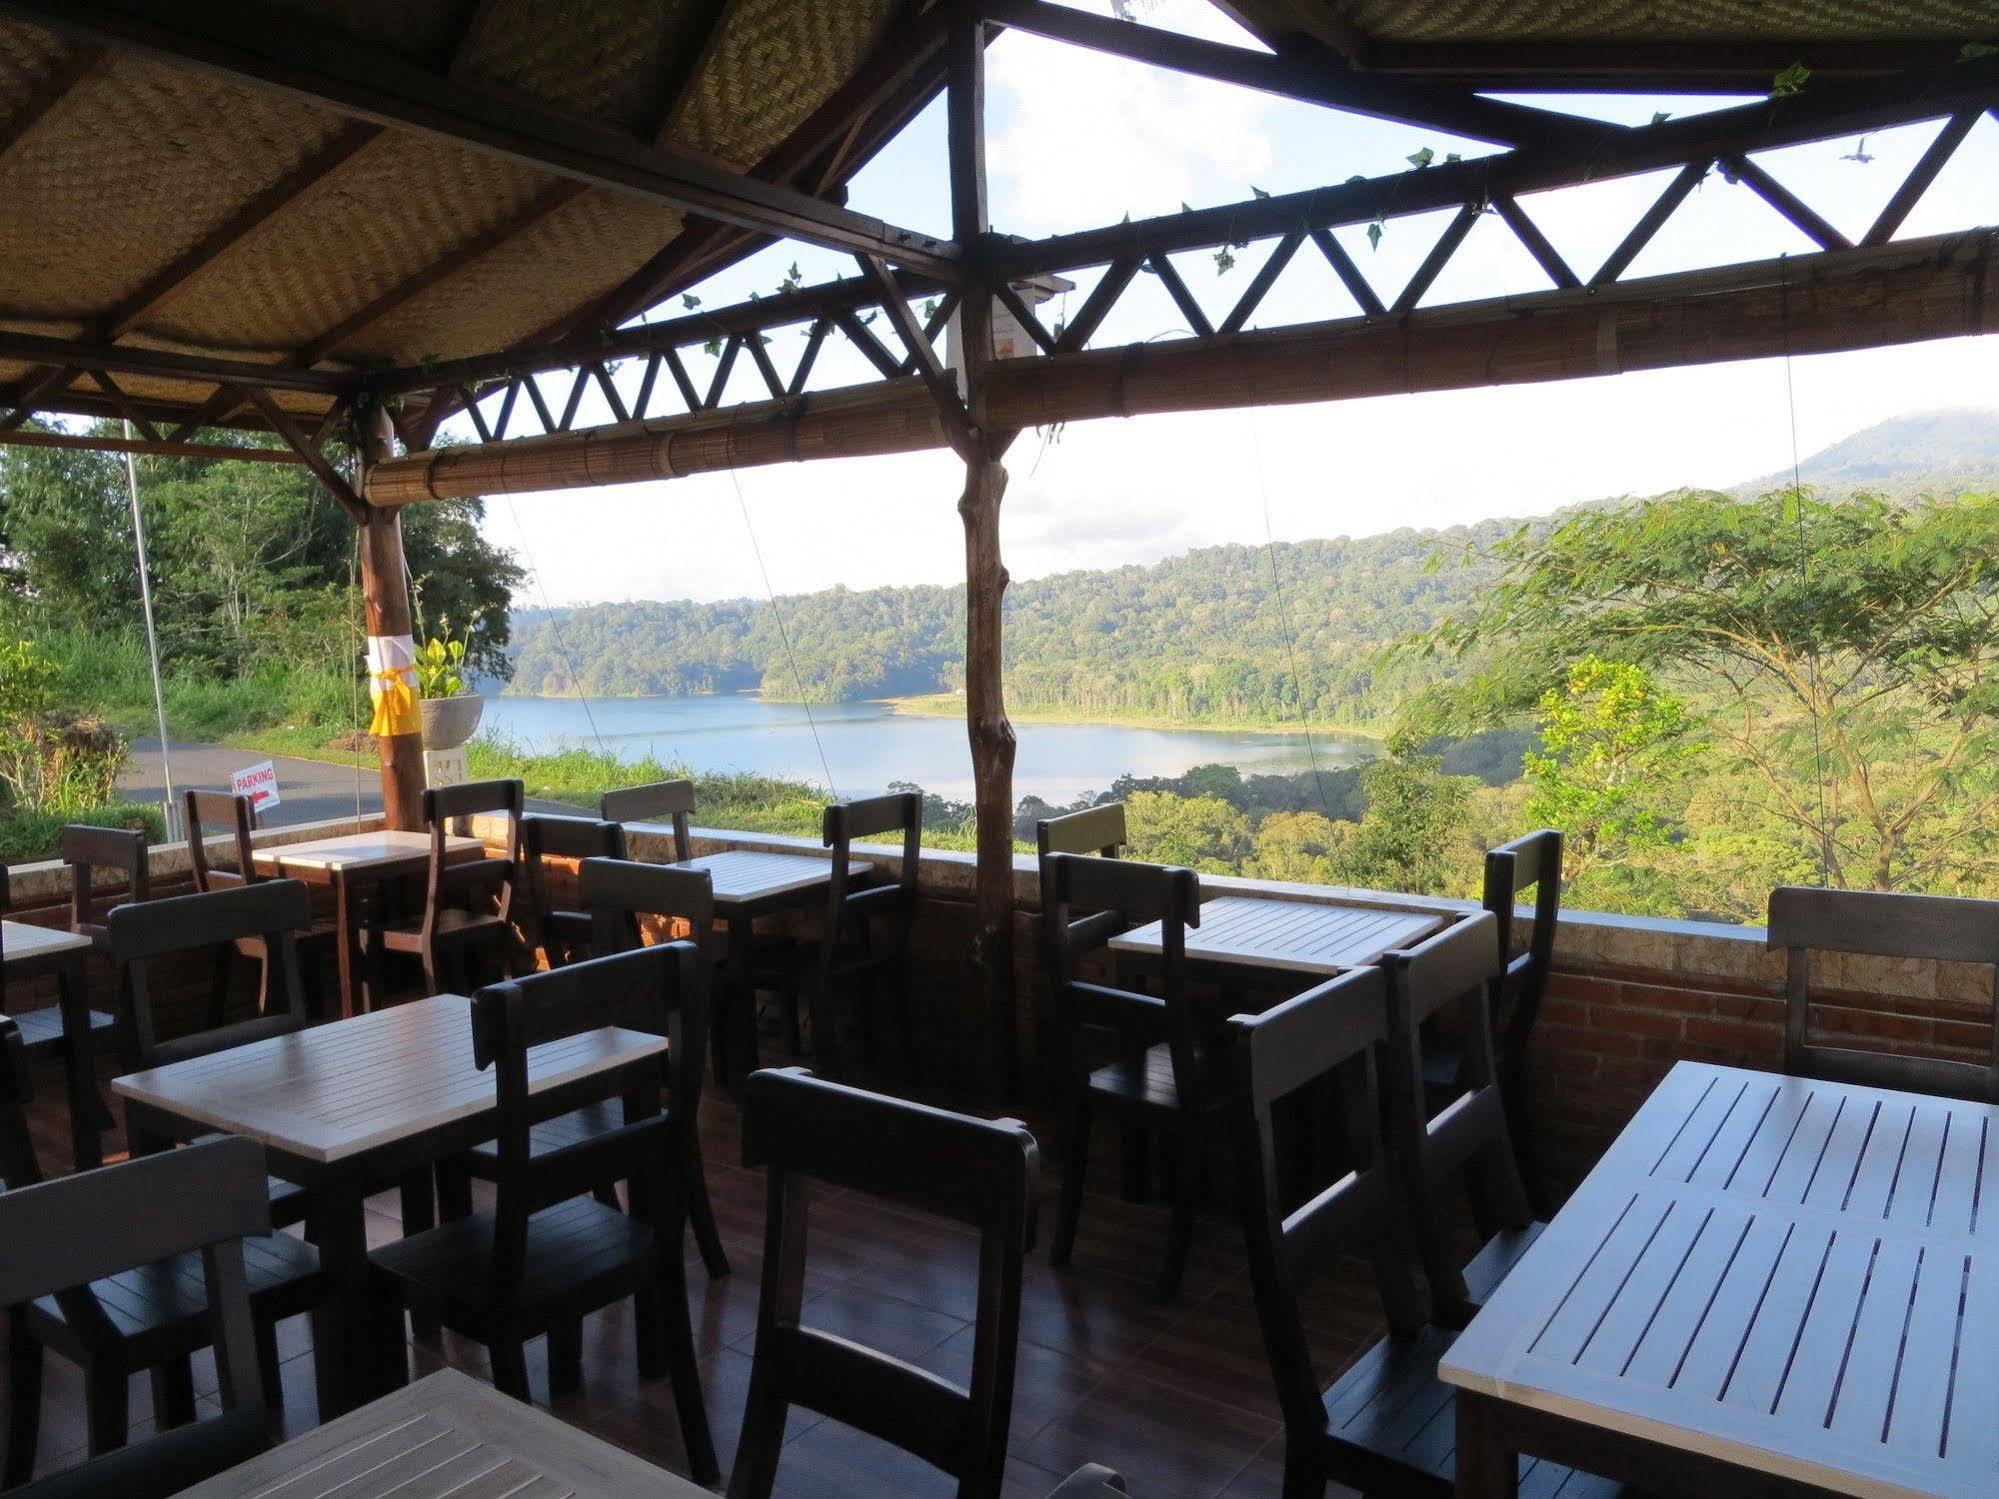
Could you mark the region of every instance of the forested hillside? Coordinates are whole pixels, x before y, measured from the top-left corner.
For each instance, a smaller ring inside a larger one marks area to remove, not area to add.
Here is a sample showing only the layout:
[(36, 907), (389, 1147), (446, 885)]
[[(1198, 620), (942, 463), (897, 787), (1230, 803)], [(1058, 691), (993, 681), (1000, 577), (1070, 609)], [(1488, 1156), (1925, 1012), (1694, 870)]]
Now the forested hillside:
[[(1219, 724), (1382, 723), (1411, 693), (1433, 684), (1439, 668), (1413, 655), (1382, 663), (1382, 648), (1419, 632), (1478, 595), (1497, 576), (1492, 564), (1438, 565), (1489, 549), (1528, 522), (1499, 519), (1447, 531), (1400, 530), (1370, 537), (1200, 549), (1155, 565), (1069, 573), (1015, 583), (1007, 597), (1008, 698), (1015, 712)], [(533, 695), (639, 696), (758, 690), (772, 697), (823, 702), (947, 692), (962, 686), (963, 590), (956, 586), (838, 589), (779, 599), (800, 678), (796, 681), (769, 601), (607, 603), (571, 610), (516, 613), (511, 692)], [(1999, 420), (1990, 410), (1927, 412), (1883, 422), (1806, 459), (1804, 480), (1830, 497), (1862, 487), (1897, 499), (1999, 486)], [(1738, 487), (1735, 494), (1758, 494), (1791, 481), (1788, 474)], [(1596, 502), (1581, 511), (1637, 503), (1629, 499)]]

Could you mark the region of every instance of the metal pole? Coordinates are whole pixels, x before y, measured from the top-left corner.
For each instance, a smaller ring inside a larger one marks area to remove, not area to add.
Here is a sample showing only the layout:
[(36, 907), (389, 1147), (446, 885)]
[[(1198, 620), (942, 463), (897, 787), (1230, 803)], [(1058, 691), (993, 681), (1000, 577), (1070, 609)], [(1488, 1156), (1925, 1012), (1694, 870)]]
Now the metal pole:
[[(168, 841), (177, 838), (177, 819), (171, 775), (167, 728), (156, 627), (152, 599), (135, 455), (128, 450), (125, 459), (139, 579), (159, 737), (165, 795), (165, 825)], [(123, 423), (125, 436), (129, 441), (134, 433), (128, 420)]]

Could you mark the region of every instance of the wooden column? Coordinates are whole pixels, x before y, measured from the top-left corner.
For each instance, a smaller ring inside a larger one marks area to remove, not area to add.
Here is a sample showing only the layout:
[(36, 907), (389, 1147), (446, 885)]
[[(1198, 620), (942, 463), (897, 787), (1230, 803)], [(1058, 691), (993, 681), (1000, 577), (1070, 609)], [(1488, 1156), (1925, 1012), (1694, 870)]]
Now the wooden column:
[[(399, 510), (370, 507), (361, 527), (360, 570), (364, 599), (366, 633), (372, 639), (412, 636), (413, 629)], [(419, 831), (423, 826), (422, 803), (425, 775), (420, 734), (413, 732), (378, 739), (383, 807), (388, 828)], [(392, 429), (388, 413), (377, 405), (357, 413), (356, 430), (361, 458), (361, 491), (365, 493), (369, 468), (393, 455)]]
[[(965, 533), (967, 593), (966, 688), (968, 733), (974, 774), (977, 842), (972, 950), (989, 1088), (996, 1097), (1009, 1096), (1015, 1089), (1016, 1057), (1013, 921), (1013, 770), (1017, 740), (1006, 713), (1003, 680), (1003, 600), (1009, 579), (1001, 554), (998, 518), (1008, 476), (1001, 460), (1014, 434), (989, 432), (980, 420), (976, 401), (983, 373), (992, 360), (991, 298), (975, 278), (960, 309), (960, 347), (971, 422), (961, 437), (968, 475), (959, 510)], [(988, 234), (984, 124), (984, 27), (973, 0), (953, 0), (947, 45), (948, 75), (947, 116), (954, 238), (973, 256), (976, 279)]]

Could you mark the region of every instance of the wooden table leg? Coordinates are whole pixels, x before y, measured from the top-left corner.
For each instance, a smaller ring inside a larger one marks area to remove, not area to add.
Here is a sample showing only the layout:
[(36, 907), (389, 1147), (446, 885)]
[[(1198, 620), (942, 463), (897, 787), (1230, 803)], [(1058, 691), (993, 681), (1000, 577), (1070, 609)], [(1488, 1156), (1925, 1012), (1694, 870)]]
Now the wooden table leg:
[(103, 1106), (98, 1094), (91, 1035), (87, 985), (80, 955), (62, 961), (55, 974), (64, 1029), (64, 1057), (71, 1124), (74, 1170), (94, 1169), (103, 1163), (99, 1119)]
[[(437, 1200), (432, 1168), (427, 1166), (414, 1169), (402, 1178), (399, 1188), (402, 1232), (405, 1239), (433, 1228), (437, 1221)], [(409, 1318), (412, 1334), (418, 1338), (436, 1336), (440, 1329), (437, 1318), (412, 1312)]]
[(314, 1359), (321, 1422), (328, 1421), (372, 1397), (378, 1383), (378, 1363), (369, 1293), (369, 1272), (362, 1198), (351, 1185), (335, 1181), (315, 1184), (310, 1190), (307, 1236), (318, 1250), (326, 1283), (326, 1297), (313, 1313)]
[[(343, 872), (336, 868), (332, 877), (336, 916), (336, 951), (337, 977), (341, 1018), (348, 1018), (356, 1014), (355, 971), (355, 949), (357, 938), (348, 886)], [(368, 996), (368, 1006), (372, 1007), (373, 995)]]
[(731, 917), (728, 930), (728, 982), (715, 1016), (715, 1063), (718, 1083), (736, 1087), (759, 1065), (753, 965), (753, 920), (746, 916)]
[(1500, 1401), (1460, 1389), (1455, 1396), (1456, 1442), (1456, 1474), (1455, 1493), (1458, 1499), (1518, 1499), (1518, 1456), (1507, 1444), (1505, 1433), (1505, 1411)]

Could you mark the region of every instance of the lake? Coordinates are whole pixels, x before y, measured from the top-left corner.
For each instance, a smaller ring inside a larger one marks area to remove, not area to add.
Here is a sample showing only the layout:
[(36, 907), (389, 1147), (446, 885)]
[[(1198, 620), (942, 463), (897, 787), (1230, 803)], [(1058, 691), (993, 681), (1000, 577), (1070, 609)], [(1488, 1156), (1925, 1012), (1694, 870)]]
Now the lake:
[[(701, 772), (755, 771), (818, 785), (825, 781), (813, 725), (838, 796), (875, 794), (892, 781), (911, 781), (953, 800), (970, 800), (973, 788), (965, 726), (959, 719), (902, 714), (879, 702), (813, 706), (773, 703), (746, 694), (688, 697), (593, 700), (502, 696), (488, 698), (481, 732), (527, 752), (599, 747), (622, 759), (656, 758)], [(1119, 774), (1174, 777), (1201, 763), (1228, 763), (1249, 774), (1309, 770), (1309, 751), (1303, 735), (1031, 723), (1016, 725), (1019, 747), (1014, 780), (1016, 798), (1034, 794), (1057, 804), (1106, 789)], [(1314, 736), (1321, 768), (1352, 764), (1370, 754), (1370, 746)]]

